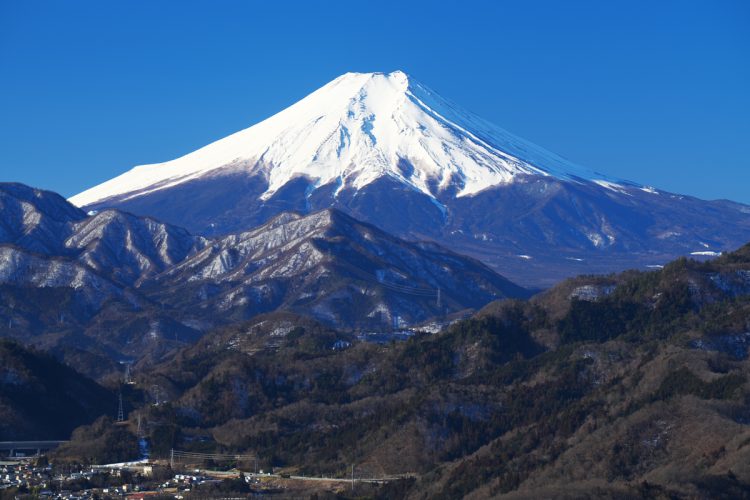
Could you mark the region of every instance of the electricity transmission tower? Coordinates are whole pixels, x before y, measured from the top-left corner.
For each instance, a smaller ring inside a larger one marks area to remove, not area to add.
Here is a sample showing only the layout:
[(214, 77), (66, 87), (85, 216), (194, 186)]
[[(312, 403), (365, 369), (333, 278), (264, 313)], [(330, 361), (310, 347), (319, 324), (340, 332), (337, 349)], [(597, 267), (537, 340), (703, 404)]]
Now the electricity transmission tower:
[(155, 384), (154, 383), (151, 387), (151, 391), (154, 397), (154, 401), (155, 401), (154, 405), (159, 406), (161, 402), (161, 393), (160, 386)]
[(132, 372), (131, 365), (132, 367), (132, 362), (124, 362), (125, 366), (125, 368), (124, 383), (130, 385), (134, 385), (135, 383), (132, 377)]
[(142, 440), (145, 436), (144, 431), (142, 426), (142, 422), (141, 413), (137, 413), (137, 437)]
[(122, 392), (120, 391), (118, 395), (118, 407), (117, 422), (123, 422), (125, 421), (124, 416), (124, 410), (123, 405)]

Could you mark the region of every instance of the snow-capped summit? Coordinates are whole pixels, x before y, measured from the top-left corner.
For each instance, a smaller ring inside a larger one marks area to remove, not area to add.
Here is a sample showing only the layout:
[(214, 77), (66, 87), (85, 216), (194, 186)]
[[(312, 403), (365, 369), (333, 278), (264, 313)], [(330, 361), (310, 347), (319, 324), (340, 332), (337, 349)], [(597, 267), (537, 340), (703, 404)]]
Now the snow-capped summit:
[(334, 207), (405, 239), (432, 239), (454, 250), (476, 257), (522, 285), (547, 286), (566, 276), (661, 264), (681, 255), (730, 250), (750, 241), (750, 207), (723, 201), (709, 202), (599, 175), (513, 135), (444, 98), (399, 70), (389, 73), (346, 73), (270, 118), (184, 156), (165, 163), (140, 166), (71, 198), (73, 203), (88, 210), (121, 209), (140, 215), (152, 216), (204, 236), (219, 236), (243, 231), (264, 224), (285, 210), (305, 214)]
[(514, 136), (450, 102), (401, 71), (388, 73), (346, 73), (283, 111), (257, 124), (174, 160), (159, 164), (138, 166), (128, 172), (71, 198), (72, 203), (83, 206), (114, 198), (121, 201), (158, 191), (198, 178), (226, 171), (245, 171), (250, 174), (261, 173), (269, 183), (260, 198), (266, 200), (295, 178), (303, 177), (313, 182), (312, 189), (334, 183), (337, 193), (345, 187), (362, 188), (385, 175), (433, 198), (450, 186), (457, 196), (473, 195), (489, 187), (510, 182), (519, 174), (553, 175), (559, 177), (600, 178), (556, 155)]

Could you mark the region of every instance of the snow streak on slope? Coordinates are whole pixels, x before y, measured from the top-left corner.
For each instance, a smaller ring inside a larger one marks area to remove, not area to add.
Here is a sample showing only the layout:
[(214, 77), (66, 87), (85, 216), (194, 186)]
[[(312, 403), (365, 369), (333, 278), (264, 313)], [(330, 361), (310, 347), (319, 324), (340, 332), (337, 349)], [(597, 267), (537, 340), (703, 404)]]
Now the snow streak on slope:
[(359, 189), (384, 176), (395, 179), (433, 198), (448, 188), (457, 196), (473, 195), (489, 187), (511, 182), (519, 174), (553, 176), (564, 179), (583, 180), (603, 179), (603, 176), (585, 170), (556, 155), (514, 136), (450, 102), (400, 71), (389, 73), (348, 73), (334, 80), (290, 107), (264, 121), (182, 157), (165, 163), (141, 166), (71, 198), (72, 203), (83, 206), (109, 199), (121, 201), (203, 177), (245, 170), (249, 175), (260, 174), (268, 180), (268, 188), (260, 198), (267, 199), (291, 180), (302, 176), (311, 180), (315, 187), (331, 184)]

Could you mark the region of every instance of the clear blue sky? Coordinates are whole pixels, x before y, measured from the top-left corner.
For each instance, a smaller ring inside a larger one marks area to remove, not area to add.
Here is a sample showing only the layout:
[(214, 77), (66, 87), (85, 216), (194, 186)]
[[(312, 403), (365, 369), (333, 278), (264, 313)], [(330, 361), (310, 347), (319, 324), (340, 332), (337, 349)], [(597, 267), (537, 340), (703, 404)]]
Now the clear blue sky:
[(0, 181), (19, 181), (71, 195), (139, 164), (170, 160), (265, 118), (346, 71), (389, 71), (400, 68), (440, 93), (514, 133), (592, 169), (677, 192), (708, 198), (727, 198), (750, 203), (750, 1), (498, 1), (480, 2), (298, 1), (62, 1), (0, 0)]

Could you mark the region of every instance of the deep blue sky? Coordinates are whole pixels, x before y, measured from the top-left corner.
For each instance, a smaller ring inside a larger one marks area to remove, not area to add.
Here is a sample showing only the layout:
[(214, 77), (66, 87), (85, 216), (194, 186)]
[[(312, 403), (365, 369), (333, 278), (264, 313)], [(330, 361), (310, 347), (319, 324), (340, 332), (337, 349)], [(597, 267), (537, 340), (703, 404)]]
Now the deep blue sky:
[(71, 195), (139, 164), (170, 160), (265, 118), (346, 71), (380, 71), (403, 70), (444, 95), (514, 133), (592, 169), (673, 191), (711, 199), (724, 198), (750, 202), (750, 1), (602, 1), (378, 2), (122, 1), (0, 1), (0, 181), (19, 181)]

